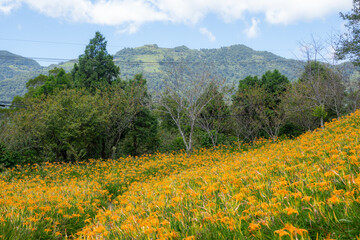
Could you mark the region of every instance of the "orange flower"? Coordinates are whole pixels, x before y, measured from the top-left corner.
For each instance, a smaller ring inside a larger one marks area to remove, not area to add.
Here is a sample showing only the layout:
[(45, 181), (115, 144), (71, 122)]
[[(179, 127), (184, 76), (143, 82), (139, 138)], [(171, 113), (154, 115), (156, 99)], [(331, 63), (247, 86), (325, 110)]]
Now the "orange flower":
[(290, 207), (288, 208), (286, 208), (284, 209), (287, 215), (289, 215), (294, 214), (292, 213), (298, 214), (298, 211)]

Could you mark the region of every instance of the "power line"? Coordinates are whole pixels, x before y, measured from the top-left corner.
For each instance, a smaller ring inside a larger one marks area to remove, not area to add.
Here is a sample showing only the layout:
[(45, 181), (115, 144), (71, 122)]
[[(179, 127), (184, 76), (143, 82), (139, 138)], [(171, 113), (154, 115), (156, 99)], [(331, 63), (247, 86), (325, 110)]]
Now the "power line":
[[(74, 45), (81, 46), (85, 46), (88, 45), (83, 43), (65, 42), (49, 41), (35, 40), (23, 39), (5, 38), (0, 38), (0, 41), (12, 41), (21, 42), (38, 43), (52, 44), (63, 45)], [(107, 45), (108, 47), (112, 47), (125, 48), (125, 46), (115, 45)]]

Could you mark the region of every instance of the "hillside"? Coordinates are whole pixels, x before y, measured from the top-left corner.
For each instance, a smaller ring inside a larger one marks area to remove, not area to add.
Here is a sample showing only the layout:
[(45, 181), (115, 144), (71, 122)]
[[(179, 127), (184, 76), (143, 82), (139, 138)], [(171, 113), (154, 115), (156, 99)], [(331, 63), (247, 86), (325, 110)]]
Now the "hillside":
[(194, 71), (203, 69), (204, 64), (210, 68), (213, 74), (226, 79), (228, 83), (235, 83), (249, 75), (253, 75), (262, 76), (266, 71), (277, 69), (291, 80), (297, 79), (303, 67), (303, 62), (283, 58), (269, 52), (257, 51), (243, 45), (235, 45), (228, 47), (224, 47), (217, 49), (207, 49), (193, 50), (183, 46), (172, 48), (161, 48), (156, 45), (144, 45), (146, 46), (135, 48), (126, 48), (118, 52), (114, 56), (114, 62), (120, 66), (123, 79), (130, 78), (137, 73), (144, 73), (145, 78), (148, 79), (149, 88), (153, 90), (159, 90), (163, 84), (164, 76), (173, 68), (174, 64), (183, 63), (187, 68), (191, 68)]
[(7, 239), (189, 239), (356, 239), (360, 231), (360, 160), (360, 111), (327, 124), (324, 129), (309, 132), (293, 140), (285, 140), (277, 143), (259, 142), (257, 147), (244, 152), (231, 148), (222, 148), (215, 150), (199, 150), (189, 157), (182, 153), (148, 155), (137, 158), (123, 158), (115, 160), (92, 160), (78, 164), (60, 163), (27, 166), (5, 171), (0, 174), (0, 236)]
[(2, 81), (9, 78), (12, 78), (19, 74), (41, 69), (41, 66), (35, 61), (31, 59), (25, 58), (18, 55), (13, 54), (7, 51), (1, 51), (0, 49), (0, 81)]
[[(143, 73), (148, 82), (150, 90), (159, 90), (163, 85), (165, 74), (170, 71), (173, 66), (179, 62), (186, 64), (186, 66), (194, 70), (201, 69), (204, 64), (210, 67), (217, 76), (227, 79), (227, 83), (236, 83), (241, 79), (249, 75), (256, 75), (260, 76), (268, 70), (278, 69), (292, 80), (296, 79), (303, 67), (303, 63), (295, 60), (291, 60), (283, 58), (269, 52), (255, 51), (243, 45), (235, 45), (228, 47), (224, 47), (217, 49), (209, 49), (193, 50), (183, 46), (172, 48), (161, 48), (156, 45), (144, 45), (146, 46), (135, 48), (126, 48), (119, 51), (114, 55), (114, 60), (116, 64), (120, 66), (122, 79), (127, 79), (131, 78), (138, 73)], [(71, 61), (47, 67), (41, 67), (35, 61), (11, 54), (3, 51), (3, 57), (1, 57), (0, 68), (2, 75), (0, 75), (0, 100), (5, 100), (10, 101), (16, 95), (21, 95), (25, 93), (25, 85), (28, 80), (41, 73), (46, 74), (49, 69), (56, 67), (63, 67), (67, 72), (71, 70), (75, 61)]]
[(27, 80), (37, 75), (43, 68), (34, 60), (17, 55), (11, 53), (7, 51), (0, 51), (0, 100), (10, 101), (15, 95), (21, 95), (25, 93), (25, 85)]
[[(228, 83), (235, 83), (249, 75), (256, 76), (262, 76), (266, 71), (277, 69), (292, 81), (297, 79), (303, 70), (304, 62), (283, 58), (272, 53), (264, 51), (256, 51), (243, 45), (236, 45), (214, 49), (206, 49), (194, 50), (183, 46), (172, 48), (161, 48), (156, 45), (145, 45), (145, 46), (134, 48), (126, 48), (119, 51), (114, 55), (114, 61), (120, 68), (122, 79), (129, 79), (138, 73), (142, 73), (148, 81), (149, 91), (156, 91), (161, 89), (166, 78), (167, 73), (173, 69), (174, 65), (182, 64), (193, 71), (202, 70), (205, 64), (211, 70), (213, 74), (220, 78), (225, 78)], [(0, 100), (11, 101), (15, 95), (23, 95), (26, 91), (25, 86), (27, 81), (41, 73), (46, 75), (49, 69), (56, 67), (61, 67), (68, 71), (72, 69), (76, 60), (66, 62), (56, 65), (52, 65), (48, 67), (41, 67), (38, 63), (33, 60), (18, 56), (5, 51), (0, 51)], [(348, 75), (353, 75), (356, 70), (350, 63), (339, 65), (345, 68)]]

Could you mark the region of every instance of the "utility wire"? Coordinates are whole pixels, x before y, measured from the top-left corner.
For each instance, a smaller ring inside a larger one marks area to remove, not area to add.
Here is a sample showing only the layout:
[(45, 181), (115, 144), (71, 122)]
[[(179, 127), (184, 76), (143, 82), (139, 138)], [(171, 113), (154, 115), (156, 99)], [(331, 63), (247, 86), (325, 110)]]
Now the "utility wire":
[[(34, 40), (16, 39), (11, 38), (0, 38), (0, 41), (13, 41), (20, 42), (37, 43), (53, 44), (62, 45), (74, 45), (81, 46), (85, 46), (88, 45), (83, 43), (65, 42), (50, 41)], [(112, 47), (125, 48), (125, 46), (115, 45), (107, 45), (108, 47)]]

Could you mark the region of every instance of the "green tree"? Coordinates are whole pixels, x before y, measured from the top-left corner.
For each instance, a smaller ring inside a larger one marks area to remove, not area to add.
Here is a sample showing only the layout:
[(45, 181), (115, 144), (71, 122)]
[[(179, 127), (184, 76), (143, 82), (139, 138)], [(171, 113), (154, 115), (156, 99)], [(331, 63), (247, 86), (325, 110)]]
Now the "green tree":
[(263, 75), (262, 76), (260, 83), (260, 85), (265, 91), (271, 95), (271, 99), (268, 100), (274, 101), (278, 104), (281, 100), (280, 99), (281, 95), (285, 92), (290, 82), (286, 76), (281, 74), (276, 68), (274, 71), (268, 71)]
[(158, 134), (158, 122), (155, 116), (151, 112), (148, 108), (144, 108), (137, 113), (133, 122), (129, 127), (128, 131), (125, 132), (125, 137), (122, 144), (122, 153), (129, 155), (136, 156), (147, 153), (153, 153), (158, 149), (160, 141)]
[(233, 103), (231, 107), (231, 111), (234, 116), (232, 123), (235, 132), (238, 139), (238, 144), (241, 141), (252, 142), (258, 137), (261, 126), (260, 121), (258, 117), (256, 112), (256, 108), (263, 102), (261, 96), (263, 94), (263, 90), (257, 84), (248, 86), (244, 84), (240, 84), (241, 80), (239, 82), (239, 88), (233, 97)]
[(340, 13), (341, 18), (347, 22), (345, 25), (348, 31), (341, 36), (338, 44), (336, 53), (338, 58), (341, 59), (349, 58), (355, 65), (360, 65), (360, 28), (359, 30), (360, 22), (360, 0), (353, 0), (353, 6), (351, 12), (347, 13)]
[(142, 78), (142, 74), (138, 74), (132, 79), (126, 82), (125, 81), (114, 84), (107, 89), (107, 91), (101, 92), (106, 103), (104, 110), (107, 114), (109, 121), (106, 127), (102, 140), (102, 158), (115, 158), (124, 154), (121, 147), (121, 143), (125, 137), (125, 135), (134, 122), (139, 112), (141, 112), (149, 101), (149, 97), (147, 93), (146, 80)]
[(207, 90), (204, 94), (203, 98), (208, 98), (207, 94), (211, 94), (215, 96), (211, 99), (209, 103), (205, 106), (200, 114), (200, 116), (197, 120), (197, 125), (206, 132), (208, 137), (211, 141), (212, 146), (215, 148), (218, 144), (219, 136), (225, 133), (226, 129), (228, 126), (228, 116), (230, 115), (230, 111), (229, 106), (225, 103), (224, 99), (224, 95), (216, 85), (209, 85)]
[(146, 153), (151, 153), (155, 151), (159, 145), (158, 128), (158, 123), (157, 119), (153, 114), (148, 107), (150, 103), (150, 96), (147, 90), (147, 83), (146, 79), (144, 79), (142, 74), (136, 74), (133, 79), (131, 79), (127, 82), (123, 82), (123, 86), (125, 90), (127, 96), (134, 94), (134, 99), (130, 102), (134, 102), (138, 103), (132, 107), (134, 108), (129, 108), (133, 114), (127, 127), (124, 131), (124, 138), (122, 141), (120, 148), (120, 153), (129, 155), (136, 156)]
[(84, 54), (79, 56), (79, 63), (74, 65), (72, 72), (73, 77), (76, 87), (84, 88), (88, 90), (93, 93), (98, 89), (102, 89), (107, 87), (111, 85), (114, 81), (118, 80), (120, 68), (113, 63), (113, 57), (109, 54), (106, 49), (107, 42), (104, 37), (100, 32), (96, 32), (95, 36), (86, 47)]
[(308, 83), (301, 81), (297, 81), (292, 83), (286, 93), (283, 99), (286, 114), (290, 123), (294, 124), (302, 129), (302, 132), (307, 131), (311, 131), (319, 126), (317, 118), (313, 114), (314, 106), (315, 108), (314, 101), (308, 96), (312, 96), (312, 90)]
[(65, 89), (43, 99), (33, 98), (28, 98), (24, 99), (25, 108), (19, 109), (11, 114), (5, 124), (3, 130), (0, 135), (0, 141), (6, 143), (8, 151), (24, 153), (26, 151), (37, 156), (44, 161), (49, 160), (66, 161), (100, 157), (99, 153), (100, 145), (100, 137), (104, 132), (104, 127), (108, 120), (108, 115), (103, 110), (105, 106), (100, 94), (90, 95), (86, 91), (79, 89)]
[(45, 97), (49, 95), (54, 94), (54, 92), (59, 90), (68, 89), (72, 87), (72, 79), (70, 74), (65, 72), (65, 70), (61, 68), (56, 68), (49, 70), (48, 76), (41, 74), (35, 78), (31, 79), (27, 82), (26, 86), (28, 90), (24, 97), (26, 98), (31, 97)]
[(239, 81), (238, 91), (233, 98), (233, 110), (236, 116), (234, 125), (238, 138), (242, 137), (247, 140), (254, 141), (260, 131), (261, 131), (274, 140), (278, 137), (280, 130), (285, 121), (285, 116), (283, 106), (281, 102), (282, 97), (288, 86), (289, 80), (276, 69), (273, 71), (267, 71), (261, 78), (249, 76), (244, 79)]

